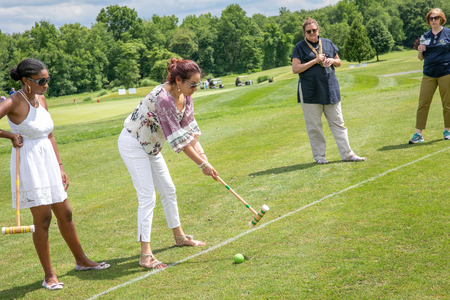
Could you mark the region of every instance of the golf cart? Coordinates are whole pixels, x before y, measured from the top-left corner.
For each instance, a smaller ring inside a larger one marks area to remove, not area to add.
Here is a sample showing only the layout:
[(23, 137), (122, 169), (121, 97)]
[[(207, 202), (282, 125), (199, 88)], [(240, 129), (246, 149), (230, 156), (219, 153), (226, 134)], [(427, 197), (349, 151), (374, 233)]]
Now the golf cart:
[(214, 78), (210, 80), (210, 87), (211, 89), (216, 88), (224, 88), (224, 85), (222, 83), (221, 78)]
[(239, 76), (237, 77), (236, 78), (235, 85), (237, 86), (252, 85), (252, 81), (247, 78), (249, 77), (245, 76)]

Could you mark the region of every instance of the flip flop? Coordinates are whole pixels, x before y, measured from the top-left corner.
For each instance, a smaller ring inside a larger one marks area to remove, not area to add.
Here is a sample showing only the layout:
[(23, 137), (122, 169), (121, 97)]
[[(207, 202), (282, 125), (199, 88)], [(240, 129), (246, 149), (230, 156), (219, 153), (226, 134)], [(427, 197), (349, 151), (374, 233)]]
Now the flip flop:
[(104, 270), (109, 268), (110, 266), (110, 264), (105, 263), (107, 262), (103, 262), (98, 265), (99, 266), (91, 267), (86, 267), (80, 266), (76, 264), (75, 267), (76, 267), (76, 271), (96, 270)]
[(63, 289), (63, 285), (65, 284), (61, 282), (49, 285), (47, 284), (45, 278), (42, 284), (43, 287), (49, 290), (58, 290)]

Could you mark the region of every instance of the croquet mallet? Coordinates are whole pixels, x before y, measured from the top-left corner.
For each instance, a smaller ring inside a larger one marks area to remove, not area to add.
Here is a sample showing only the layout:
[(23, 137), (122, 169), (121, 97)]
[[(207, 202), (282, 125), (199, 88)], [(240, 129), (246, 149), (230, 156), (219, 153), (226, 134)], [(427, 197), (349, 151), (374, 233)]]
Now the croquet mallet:
[(16, 227), (2, 227), (2, 234), (14, 234), (31, 232), (35, 232), (35, 227), (34, 225), (26, 226), (21, 226), (20, 223), (20, 217), (19, 196), (19, 172), (20, 152), (20, 148), (16, 146)]
[(248, 204), (232, 189), (218, 176), (216, 178), (235, 196), (240, 200), (240, 202), (244, 204), (254, 215), (254, 218), (247, 224), (251, 227), (255, 227), (256, 225), (270, 208), (266, 205), (263, 205), (260, 211), (258, 212), (256, 211)]

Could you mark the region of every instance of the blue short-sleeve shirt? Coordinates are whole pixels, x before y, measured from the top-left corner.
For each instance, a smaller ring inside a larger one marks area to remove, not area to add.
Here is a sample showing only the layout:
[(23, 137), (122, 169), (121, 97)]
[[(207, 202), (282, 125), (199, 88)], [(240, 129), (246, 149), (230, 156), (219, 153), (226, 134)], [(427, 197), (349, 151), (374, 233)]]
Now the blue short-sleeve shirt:
[(423, 69), (423, 74), (430, 77), (436, 78), (448, 75), (450, 74), (450, 29), (445, 27), (438, 33), (439, 34), (434, 35), (431, 30), (424, 34), (425, 39), (430, 41), (429, 45), (426, 45), (426, 49), (423, 53), (425, 59)]
[[(331, 67), (333, 72), (326, 73), (325, 68), (316, 63), (310, 68), (299, 74), (299, 80), (301, 83), (302, 94), (304, 103), (328, 105), (337, 103), (341, 100), (338, 80), (335, 75), (334, 65)], [(303, 39), (295, 45), (291, 58), (296, 58), (300, 60), (302, 64), (315, 59), (316, 56)], [(322, 50), (327, 58), (334, 58), (339, 50), (330, 40), (324, 38), (320, 38), (322, 42)], [(298, 103), (300, 100), (298, 96)]]

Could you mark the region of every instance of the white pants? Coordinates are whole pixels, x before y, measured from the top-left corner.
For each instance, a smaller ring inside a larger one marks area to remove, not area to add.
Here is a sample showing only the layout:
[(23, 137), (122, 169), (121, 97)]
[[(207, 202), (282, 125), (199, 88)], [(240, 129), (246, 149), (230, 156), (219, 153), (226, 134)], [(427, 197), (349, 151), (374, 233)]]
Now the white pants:
[(136, 138), (132, 136), (124, 128), (119, 136), (118, 143), (119, 152), (131, 176), (138, 198), (138, 216), (137, 220), (138, 230), (138, 241), (143, 242), (150, 242), (151, 229), (153, 217), (153, 212), (156, 200), (155, 189), (156, 188), (161, 197), (161, 201), (169, 228), (175, 228), (180, 226), (175, 187), (164, 159), (161, 153), (155, 156), (147, 154)]
[(344, 122), (341, 110), (341, 104), (340, 103), (326, 105), (303, 103), (303, 99), (301, 85), (299, 82), (299, 90), (302, 108), (306, 127), (313, 155), (314, 160), (318, 161), (318, 160), (326, 158), (326, 142), (323, 133), (322, 121), (321, 120), (322, 114), (324, 114), (335, 140), (340, 153), (341, 159), (346, 159), (354, 155), (354, 154), (349, 145), (347, 129), (344, 125)]

